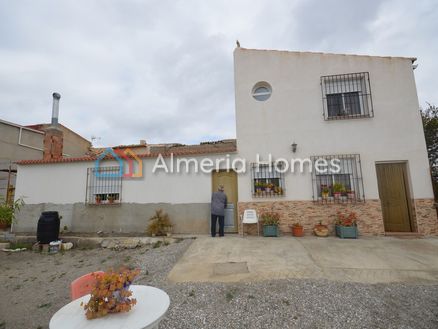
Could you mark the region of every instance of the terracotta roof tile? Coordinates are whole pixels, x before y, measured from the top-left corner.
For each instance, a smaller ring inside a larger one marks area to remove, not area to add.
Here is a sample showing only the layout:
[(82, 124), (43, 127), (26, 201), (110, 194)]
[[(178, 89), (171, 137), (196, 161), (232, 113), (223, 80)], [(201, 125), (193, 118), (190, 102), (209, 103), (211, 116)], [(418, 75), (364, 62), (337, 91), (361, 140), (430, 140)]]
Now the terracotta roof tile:
[[(153, 158), (157, 157), (161, 154), (163, 157), (167, 157), (173, 154), (174, 156), (197, 155), (227, 153), (233, 153), (237, 151), (236, 146), (236, 139), (228, 140), (213, 142), (202, 143), (198, 145), (174, 145), (162, 150), (144, 154), (137, 154), (138, 157), (143, 158)], [(67, 163), (94, 161), (98, 158), (95, 154), (92, 156), (88, 156), (72, 158), (63, 158), (55, 160), (44, 160), (40, 159), (36, 160), (22, 160), (17, 162), (17, 164), (22, 165), (44, 164)], [(106, 156), (105, 159), (112, 159), (112, 156)]]

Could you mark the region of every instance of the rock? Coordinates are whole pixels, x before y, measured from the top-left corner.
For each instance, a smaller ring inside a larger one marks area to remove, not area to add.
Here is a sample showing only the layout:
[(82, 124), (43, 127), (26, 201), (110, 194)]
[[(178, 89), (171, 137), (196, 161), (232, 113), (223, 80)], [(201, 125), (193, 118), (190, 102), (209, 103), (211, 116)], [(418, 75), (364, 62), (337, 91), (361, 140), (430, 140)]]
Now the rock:
[(92, 249), (100, 247), (100, 240), (98, 239), (85, 238), (81, 238), (77, 240), (77, 246), (78, 248), (87, 249)]
[(69, 242), (65, 243), (63, 243), (62, 246), (62, 248), (60, 249), (65, 250), (69, 250), (73, 248), (73, 243)]
[(105, 239), (101, 242), (101, 246), (102, 248), (115, 249), (119, 249), (119, 244), (121, 243), (117, 240), (113, 239)]
[(130, 239), (125, 239), (121, 241), (120, 246), (122, 248), (129, 249), (133, 249), (139, 246), (140, 244), (140, 240), (137, 238), (128, 238)]

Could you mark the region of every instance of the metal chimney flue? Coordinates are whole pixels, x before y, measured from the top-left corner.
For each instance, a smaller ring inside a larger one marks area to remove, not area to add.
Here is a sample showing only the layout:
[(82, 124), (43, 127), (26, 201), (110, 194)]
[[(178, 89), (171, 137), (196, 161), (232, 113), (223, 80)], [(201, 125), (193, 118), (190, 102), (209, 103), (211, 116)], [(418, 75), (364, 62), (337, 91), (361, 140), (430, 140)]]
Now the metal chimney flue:
[(59, 101), (61, 97), (62, 96), (58, 93), (55, 92), (52, 94), (53, 98), (52, 113), (52, 117), (51, 122), (52, 126), (56, 126), (58, 125), (59, 109)]

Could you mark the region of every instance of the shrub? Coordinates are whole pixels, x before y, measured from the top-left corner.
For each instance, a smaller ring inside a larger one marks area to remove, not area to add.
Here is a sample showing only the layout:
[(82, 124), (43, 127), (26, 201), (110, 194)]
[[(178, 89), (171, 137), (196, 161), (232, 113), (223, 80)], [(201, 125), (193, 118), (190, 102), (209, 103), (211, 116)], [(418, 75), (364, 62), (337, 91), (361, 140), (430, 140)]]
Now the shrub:
[(272, 211), (268, 212), (262, 213), (261, 218), (262, 224), (265, 225), (279, 225), (280, 217), (279, 213)]
[(15, 201), (11, 204), (7, 203), (3, 198), (0, 203), (0, 223), (4, 223), (10, 226), (15, 219), (15, 215), (19, 212), (24, 203), (23, 199), (20, 197)]
[(345, 226), (353, 226), (357, 225), (357, 216), (355, 212), (351, 212), (347, 215), (348, 214), (344, 214), (339, 211), (338, 211), (337, 215), (338, 217), (336, 223), (336, 225)]
[(156, 209), (154, 216), (152, 216), (149, 220), (149, 224), (147, 229), (147, 233), (154, 235), (160, 236), (165, 235), (171, 230), (172, 226), (170, 219), (167, 213), (163, 212), (162, 208), (157, 210)]

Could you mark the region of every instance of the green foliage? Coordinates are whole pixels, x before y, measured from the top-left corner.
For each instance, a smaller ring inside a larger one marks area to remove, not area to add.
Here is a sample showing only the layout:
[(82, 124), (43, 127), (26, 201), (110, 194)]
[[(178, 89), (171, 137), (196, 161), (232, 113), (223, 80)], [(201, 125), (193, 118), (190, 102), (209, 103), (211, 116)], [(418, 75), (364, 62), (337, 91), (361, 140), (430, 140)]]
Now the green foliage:
[(11, 225), (11, 224), (15, 219), (16, 214), (19, 212), (24, 203), (22, 196), (15, 201), (11, 204), (8, 203), (2, 199), (0, 201), (0, 223), (6, 223), (7, 225)]
[(149, 224), (146, 232), (152, 235), (161, 236), (166, 235), (166, 234), (171, 232), (172, 226), (170, 219), (167, 213), (163, 212), (164, 211), (161, 209), (156, 210), (154, 216), (152, 216), (149, 220)]
[(344, 185), (340, 183), (337, 183), (333, 184), (333, 192), (342, 193), (344, 193), (346, 191)]
[(263, 213), (262, 212), (261, 219), (263, 225), (271, 226), (275, 226), (279, 225), (280, 220), (280, 216), (279, 213), (272, 211)]
[(428, 103), (428, 107), (422, 110), (421, 113), (424, 132), (429, 161), (430, 162), (431, 172), (432, 179), (435, 197), (436, 201), (438, 198), (438, 108), (434, 105)]

